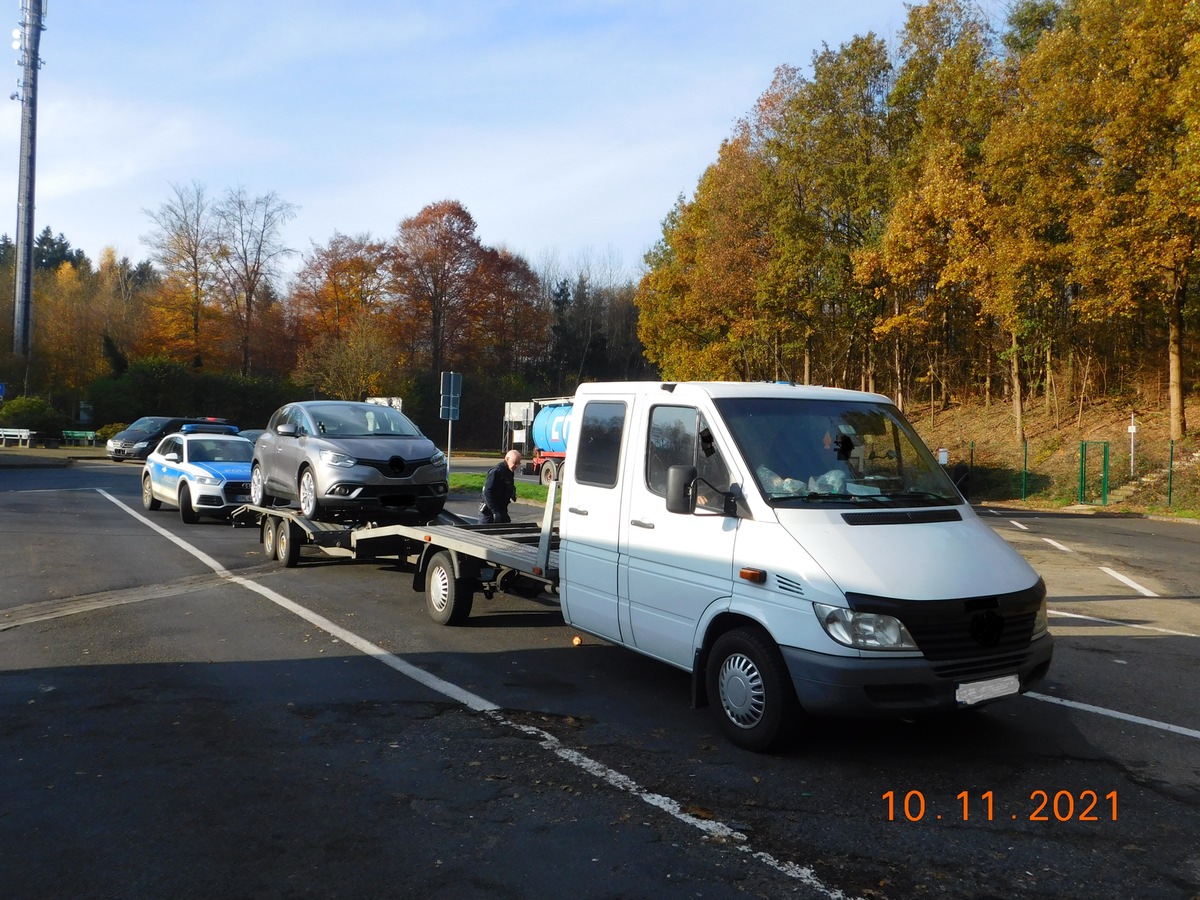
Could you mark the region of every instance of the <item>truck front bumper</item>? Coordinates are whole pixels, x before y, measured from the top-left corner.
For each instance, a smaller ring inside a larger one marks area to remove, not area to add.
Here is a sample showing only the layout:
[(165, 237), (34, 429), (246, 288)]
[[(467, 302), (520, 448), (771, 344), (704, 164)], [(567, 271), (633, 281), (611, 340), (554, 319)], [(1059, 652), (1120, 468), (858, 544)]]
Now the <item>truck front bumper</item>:
[[(882, 658), (838, 657), (790, 647), (781, 649), (802, 707), (808, 712), (821, 715), (865, 717), (935, 713), (982, 704), (1016, 694), (988, 697), (988, 691), (958, 690), (965, 685), (973, 686), (1015, 675), (1019, 680), (1019, 692), (1023, 693), (1042, 680), (1048, 671), (1053, 650), (1053, 638), (1047, 634), (1029, 644), (1028, 650), (1017, 659), (1009, 654), (990, 660), (986, 657), (947, 664), (933, 662), (921, 657)], [(960, 696), (982, 694), (986, 699), (963, 703)], [(973, 672), (968, 677), (961, 674), (967, 667)]]

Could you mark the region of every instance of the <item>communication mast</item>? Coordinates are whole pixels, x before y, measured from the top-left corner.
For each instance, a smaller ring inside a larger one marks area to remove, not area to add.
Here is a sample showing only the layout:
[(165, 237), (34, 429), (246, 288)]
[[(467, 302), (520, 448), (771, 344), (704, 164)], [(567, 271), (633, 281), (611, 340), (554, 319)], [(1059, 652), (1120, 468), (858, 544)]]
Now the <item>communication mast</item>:
[(31, 351), (32, 319), (32, 290), (36, 140), (37, 82), (40, 65), (39, 48), (47, 0), (21, 0), (22, 19), (21, 28), (14, 29), (12, 47), (21, 53), (18, 61), (23, 73), (11, 98), (22, 102), (20, 162), (18, 193), (18, 217), (16, 233), (16, 289), (14, 299), (14, 353), (29, 359)]

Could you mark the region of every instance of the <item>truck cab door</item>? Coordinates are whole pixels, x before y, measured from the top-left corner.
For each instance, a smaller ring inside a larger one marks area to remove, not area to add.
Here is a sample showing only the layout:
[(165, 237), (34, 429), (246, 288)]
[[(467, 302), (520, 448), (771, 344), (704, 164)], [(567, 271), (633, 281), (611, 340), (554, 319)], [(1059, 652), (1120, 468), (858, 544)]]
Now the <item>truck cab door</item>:
[[(621, 520), (621, 558), (622, 617), (628, 621), (626, 642), (647, 654), (689, 670), (692, 666), (697, 625), (713, 602), (727, 602), (731, 596), (734, 548), (739, 518), (722, 514), (722, 493), (730, 488), (730, 469), (702, 413), (696, 407), (660, 403), (648, 409), (646, 428), (638, 447), (630, 449), (630, 479), (627, 513)], [(666, 511), (667, 470), (673, 465), (697, 466), (700, 480), (695, 487), (698, 500), (696, 512), (689, 516)]]
[(584, 631), (618, 643), (624, 643), (618, 616), (618, 522), (623, 484), (622, 461), (629, 417), (629, 403), (622, 399), (595, 399), (586, 401), (576, 410), (577, 420), (573, 426), (571, 454), (567, 476), (569, 487), (561, 513), (560, 576), (561, 607), (566, 621)]

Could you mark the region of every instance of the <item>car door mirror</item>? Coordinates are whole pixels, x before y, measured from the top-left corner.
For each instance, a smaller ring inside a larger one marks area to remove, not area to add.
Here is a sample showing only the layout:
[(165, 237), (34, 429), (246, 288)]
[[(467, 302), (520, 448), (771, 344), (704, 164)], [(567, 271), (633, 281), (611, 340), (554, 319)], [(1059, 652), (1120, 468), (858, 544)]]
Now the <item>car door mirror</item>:
[(680, 514), (690, 515), (695, 512), (696, 500), (694, 487), (697, 476), (697, 470), (696, 466), (678, 465), (671, 465), (667, 471), (666, 506), (668, 512)]
[(298, 434), (298, 426), (293, 423), (285, 423), (279, 425), (276, 430), (280, 436), (291, 437), (296, 437)]
[(164, 457), (165, 461), (175, 463), (179, 462), (181, 457), (179, 453), (175, 452), (169, 452)]

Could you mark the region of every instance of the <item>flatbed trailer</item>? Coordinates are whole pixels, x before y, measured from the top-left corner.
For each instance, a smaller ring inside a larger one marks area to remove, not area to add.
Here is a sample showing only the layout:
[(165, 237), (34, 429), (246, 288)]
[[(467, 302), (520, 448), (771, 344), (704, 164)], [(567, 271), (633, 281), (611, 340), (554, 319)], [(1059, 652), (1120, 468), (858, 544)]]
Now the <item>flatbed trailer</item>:
[(351, 519), (328, 522), (305, 518), (297, 508), (244, 505), (233, 512), (232, 520), (236, 525), (255, 519), (266, 556), (291, 569), (299, 563), (303, 546), (315, 547), (328, 556), (351, 558), (395, 557), (404, 565), (412, 565), (414, 590), (425, 592), (427, 611), (438, 624), (459, 624), (469, 617), (475, 593), (482, 591), (488, 599), (498, 591), (511, 591), (523, 596), (557, 593), (559, 573), (558, 532), (554, 514), (558, 483), (549, 485), (546, 510), (541, 523), (477, 524), (445, 511), (429, 523), (378, 523)]

